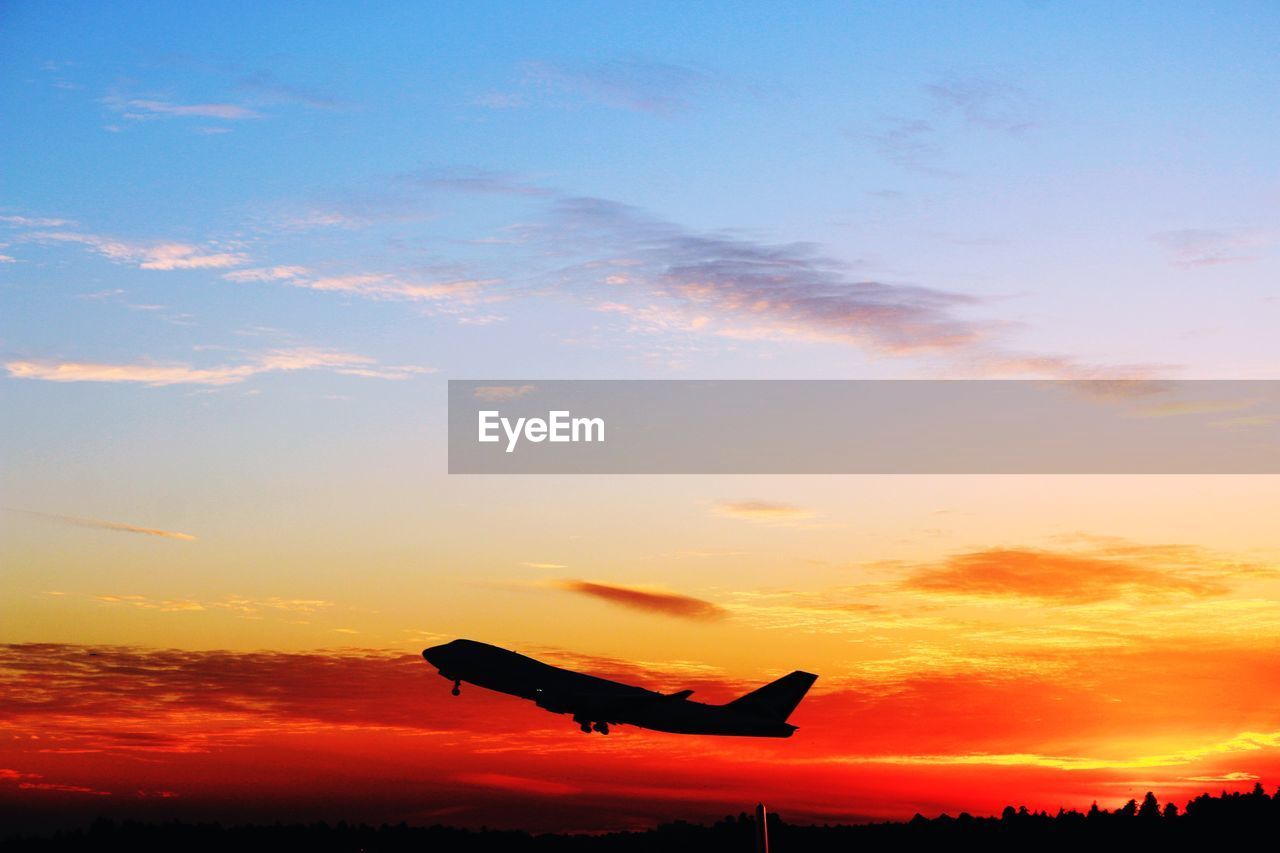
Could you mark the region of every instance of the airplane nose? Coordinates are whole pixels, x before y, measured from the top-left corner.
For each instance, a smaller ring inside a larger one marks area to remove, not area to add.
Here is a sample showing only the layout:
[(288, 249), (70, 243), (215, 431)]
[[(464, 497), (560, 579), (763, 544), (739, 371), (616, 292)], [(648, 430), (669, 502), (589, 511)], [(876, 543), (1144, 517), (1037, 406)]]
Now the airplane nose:
[(438, 668), (442, 666), (443, 651), (445, 646), (441, 646), (431, 647), (423, 650), (422, 657), (429, 663)]

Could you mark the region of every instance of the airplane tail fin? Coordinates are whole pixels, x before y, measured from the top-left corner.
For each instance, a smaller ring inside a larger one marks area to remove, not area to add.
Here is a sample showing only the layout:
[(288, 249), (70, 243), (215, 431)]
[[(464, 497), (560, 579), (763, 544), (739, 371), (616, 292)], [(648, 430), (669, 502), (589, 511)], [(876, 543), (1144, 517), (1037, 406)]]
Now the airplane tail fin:
[(785, 722), (819, 676), (801, 671), (794, 672), (755, 690), (729, 703), (727, 707), (779, 722)]

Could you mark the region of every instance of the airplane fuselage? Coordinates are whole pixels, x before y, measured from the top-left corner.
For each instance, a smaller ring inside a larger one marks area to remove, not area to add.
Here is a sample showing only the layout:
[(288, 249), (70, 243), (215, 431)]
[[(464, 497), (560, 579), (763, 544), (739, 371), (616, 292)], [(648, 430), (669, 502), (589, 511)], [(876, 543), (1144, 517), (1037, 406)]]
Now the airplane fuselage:
[[(670, 733), (767, 737), (789, 737), (797, 728), (784, 721), (790, 707), (779, 718), (750, 707), (705, 704), (687, 699), (689, 691), (669, 695), (553, 666), (502, 648), (470, 640), (458, 640), (424, 650), (423, 657), (446, 678), (455, 682), (455, 695), (463, 682), (535, 702), (539, 707), (555, 713), (571, 714), (585, 732), (593, 729), (607, 734), (610, 724), (626, 724)], [(815, 677), (800, 672), (808, 678), (799, 690), (800, 697)]]

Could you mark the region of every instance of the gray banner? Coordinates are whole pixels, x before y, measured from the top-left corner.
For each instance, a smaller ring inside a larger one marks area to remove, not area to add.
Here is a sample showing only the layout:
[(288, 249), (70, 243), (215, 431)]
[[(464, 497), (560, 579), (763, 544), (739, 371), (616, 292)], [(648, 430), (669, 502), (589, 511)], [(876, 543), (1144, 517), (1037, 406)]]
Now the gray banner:
[(449, 472), (456, 474), (1030, 474), (1280, 474), (1280, 381), (1005, 381), (963, 380), (884, 381), (450, 380), (449, 385)]

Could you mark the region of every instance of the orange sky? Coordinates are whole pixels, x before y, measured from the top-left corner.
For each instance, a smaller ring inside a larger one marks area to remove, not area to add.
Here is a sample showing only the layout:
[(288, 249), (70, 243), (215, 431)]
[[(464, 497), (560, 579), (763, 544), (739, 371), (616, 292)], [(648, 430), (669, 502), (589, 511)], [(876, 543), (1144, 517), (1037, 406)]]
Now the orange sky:
[[(1277, 561), (1266, 546), (1276, 486), (1269, 478), (610, 478), (563, 491), (565, 504), (551, 511), (521, 492), (539, 484), (491, 481), (483, 495), (509, 494), (506, 506), (445, 506), (424, 526), (393, 523), (355, 559), (344, 526), (308, 522), (309, 538), (288, 536), (262, 553), (251, 529), (6, 512), (5, 560), (22, 567), (1, 610), (10, 642), (0, 660), (0, 803), (26, 820), (68, 821), (101, 813), (273, 820), (332, 816), (568, 830), (640, 826), (671, 818), (712, 819), (763, 799), (791, 820), (850, 820), (962, 811), (992, 814), (1009, 802), (1050, 809), (1122, 802), (1149, 790), (1180, 800), (1202, 791), (1275, 783), (1280, 755)], [(609, 737), (584, 737), (570, 720), (471, 686), (455, 699), (417, 652), (456, 635), (498, 643), (563, 665), (668, 692), (692, 688), (703, 701), (722, 702), (797, 667), (822, 676), (792, 719), (801, 730), (786, 741), (692, 738), (620, 727)], [(481, 517), (500, 525), (506, 536), (485, 536)], [(462, 478), (449, 494), (464, 497), (477, 483)]]
[[(1174, 631), (1161, 639), (1115, 646), (1046, 648), (1003, 660), (942, 661), (936, 669), (880, 667), (864, 674), (822, 679), (792, 720), (801, 730), (787, 741), (691, 738), (621, 728), (607, 738), (582, 736), (571, 723), (518, 700), (470, 687), (454, 699), (447, 684), (415, 655), (380, 652), (210, 652), (28, 644), (4, 649), (0, 794), (6, 811), (87, 816), (98, 813), (264, 819), (334, 816), (551, 829), (595, 829), (646, 825), (672, 817), (711, 819), (763, 799), (792, 820), (902, 817), (918, 811), (990, 813), (1011, 802), (1046, 808), (1118, 802), (1152, 788), (1168, 799), (1276, 778), (1280, 739), (1274, 716), (1280, 661), (1275, 645), (1252, 639), (1213, 642)], [(555, 662), (659, 689), (692, 688), (707, 701), (725, 701), (750, 685), (688, 668), (676, 672), (541, 648), (526, 649)]]

